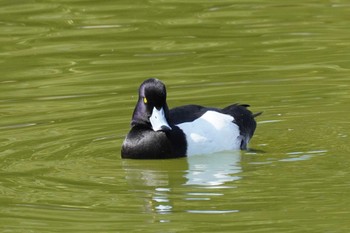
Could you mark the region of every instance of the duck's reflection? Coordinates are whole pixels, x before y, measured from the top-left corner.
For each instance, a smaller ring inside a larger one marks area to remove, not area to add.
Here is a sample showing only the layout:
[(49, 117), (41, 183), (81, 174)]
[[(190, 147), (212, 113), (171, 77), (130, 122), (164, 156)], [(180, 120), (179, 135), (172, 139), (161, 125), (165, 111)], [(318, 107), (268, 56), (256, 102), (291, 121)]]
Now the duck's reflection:
[(188, 168), (187, 173), (185, 176), (187, 178), (186, 185), (195, 185), (214, 186), (218, 186), (223, 185), (227, 182), (235, 181), (241, 178), (237, 175), (242, 171), (240, 164), (240, 152), (228, 152), (212, 155), (205, 155), (189, 157), (187, 160), (188, 164)]
[[(123, 160), (123, 167), (125, 171), (127, 180), (131, 187), (132, 192), (144, 200), (145, 211), (154, 213), (163, 214), (171, 213), (176, 208), (186, 211), (190, 210), (183, 206), (189, 207), (187, 203), (183, 203), (184, 201), (205, 199), (210, 200), (212, 192), (207, 189), (215, 188), (215, 192), (212, 196), (218, 196), (218, 189), (222, 188), (235, 187), (233, 182), (241, 178), (239, 174), (242, 170), (240, 163), (241, 155), (239, 151), (235, 152), (231, 151), (208, 155), (200, 155), (181, 159), (161, 160)], [(203, 188), (207, 190), (207, 193), (203, 194)]]

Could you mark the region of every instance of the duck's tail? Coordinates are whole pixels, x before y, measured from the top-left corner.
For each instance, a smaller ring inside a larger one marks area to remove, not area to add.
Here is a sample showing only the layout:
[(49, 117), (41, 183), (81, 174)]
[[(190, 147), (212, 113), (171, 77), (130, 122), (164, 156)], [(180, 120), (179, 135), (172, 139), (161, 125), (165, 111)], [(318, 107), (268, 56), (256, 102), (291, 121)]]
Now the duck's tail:
[(254, 118), (259, 116), (264, 112), (260, 112), (252, 114)]

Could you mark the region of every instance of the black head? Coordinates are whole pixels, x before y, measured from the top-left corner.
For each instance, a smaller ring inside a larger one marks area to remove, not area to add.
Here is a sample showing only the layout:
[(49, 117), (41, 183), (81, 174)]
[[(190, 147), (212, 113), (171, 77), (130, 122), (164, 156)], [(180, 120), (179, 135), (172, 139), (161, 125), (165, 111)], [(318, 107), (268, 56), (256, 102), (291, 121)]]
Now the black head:
[(138, 125), (142, 125), (151, 128), (155, 131), (164, 130), (168, 130), (172, 128), (168, 125), (169, 113), (168, 107), (166, 101), (166, 87), (161, 81), (157, 79), (152, 78), (144, 81), (141, 85), (139, 89), (139, 96), (138, 101), (133, 114), (132, 122), (132, 126)]
[(166, 105), (166, 97), (167, 97), (165, 85), (159, 80), (157, 79), (152, 78), (144, 81), (141, 85), (139, 89), (139, 101), (141, 97), (141, 99), (146, 105), (148, 107), (155, 107), (159, 109), (165, 105)]

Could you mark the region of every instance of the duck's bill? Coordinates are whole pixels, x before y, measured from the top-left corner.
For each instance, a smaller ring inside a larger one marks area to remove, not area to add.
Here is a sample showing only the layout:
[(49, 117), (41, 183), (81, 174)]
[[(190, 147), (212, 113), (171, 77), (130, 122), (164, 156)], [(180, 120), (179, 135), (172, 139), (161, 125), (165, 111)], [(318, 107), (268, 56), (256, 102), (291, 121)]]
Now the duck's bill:
[(158, 109), (154, 107), (150, 119), (151, 124), (154, 131), (168, 131), (172, 129), (169, 125), (167, 121), (165, 115), (163, 107), (158, 110)]

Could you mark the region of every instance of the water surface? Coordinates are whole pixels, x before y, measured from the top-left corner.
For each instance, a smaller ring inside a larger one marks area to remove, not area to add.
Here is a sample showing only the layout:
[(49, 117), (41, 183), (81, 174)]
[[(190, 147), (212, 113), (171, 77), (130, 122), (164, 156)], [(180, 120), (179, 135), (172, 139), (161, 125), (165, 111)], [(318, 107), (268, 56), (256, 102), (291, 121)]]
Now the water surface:
[[(347, 232), (349, 228), (350, 209), (349, 138), (349, 83), (350, 68), (349, 61), (350, 33), (348, 25), (350, 6), (346, 1), (311, 1), (300, 3), (293, 1), (220, 1), (135, 1), (61, 1), (7, 1), (0, 3), (0, 194), (0, 228), (2, 232), (261, 232)], [(221, 107), (237, 102), (250, 104), (253, 112), (265, 112), (257, 119), (258, 127), (250, 146), (253, 150), (246, 152), (236, 151), (171, 160), (151, 161), (120, 160), (120, 146), (129, 128), (130, 119), (137, 97), (137, 88), (142, 81), (150, 76), (164, 80), (168, 89), (168, 103), (170, 107), (193, 103), (210, 106)]]

